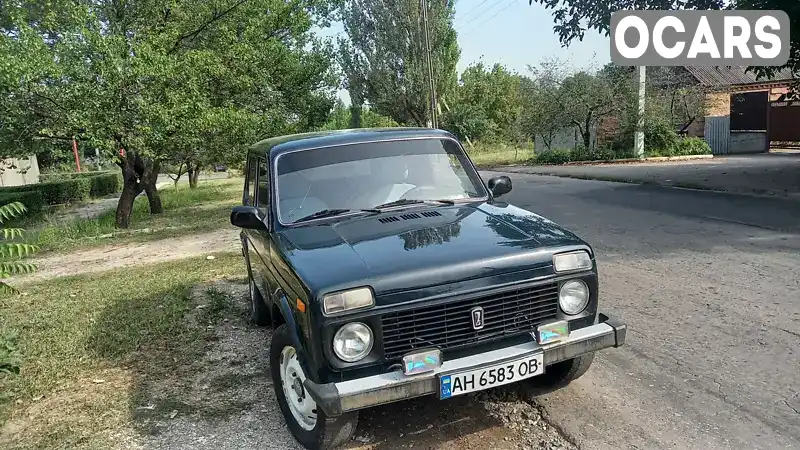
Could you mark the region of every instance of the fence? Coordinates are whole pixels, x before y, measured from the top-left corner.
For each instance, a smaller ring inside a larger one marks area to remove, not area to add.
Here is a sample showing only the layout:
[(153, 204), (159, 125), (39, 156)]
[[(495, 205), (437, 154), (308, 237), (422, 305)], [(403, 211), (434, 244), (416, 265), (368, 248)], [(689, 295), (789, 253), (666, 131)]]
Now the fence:
[(710, 116), (705, 118), (705, 128), (704, 133), (705, 139), (711, 148), (714, 155), (729, 154), (730, 125), (730, 116), (718, 116), (714, 117)]

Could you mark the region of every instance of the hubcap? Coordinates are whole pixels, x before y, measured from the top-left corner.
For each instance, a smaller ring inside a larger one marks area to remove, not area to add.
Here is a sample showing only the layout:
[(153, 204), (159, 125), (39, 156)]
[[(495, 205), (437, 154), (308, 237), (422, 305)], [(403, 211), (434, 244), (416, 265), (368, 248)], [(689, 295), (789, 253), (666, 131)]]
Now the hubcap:
[(307, 394), (304, 389), (303, 384), (306, 378), (297, 358), (296, 352), (293, 347), (287, 346), (282, 351), (280, 361), (280, 372), (282, 388), (287, 402), (292, 415), (298, 424), (304, 429), (310, 431), (315, 427), (317, 419), (317, 407), (314, 401)]

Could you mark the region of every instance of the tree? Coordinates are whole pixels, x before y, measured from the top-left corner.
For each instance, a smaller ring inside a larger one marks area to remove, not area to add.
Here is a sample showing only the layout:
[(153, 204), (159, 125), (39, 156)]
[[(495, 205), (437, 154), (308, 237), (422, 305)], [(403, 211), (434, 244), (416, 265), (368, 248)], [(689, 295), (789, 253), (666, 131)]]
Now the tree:
[(326, 121), (337, 81), (331, 67), (334, 47), (312, 38), (311, 26), (325, 23), (336, 0), (237, 0), (166, 2), (120, 2), (112, 0), (81, 2), (54, 0), (42, 6), (20, 1), (4, 7), (0, 13), (0, 52), (9, 56), (0, 62), (0, 110), (5, 113), (0, 131), (0, 145), (10, 153), (30, 152), (38, 139), (69, 139), (73, 136), (115, 158), (123, 174), (124, 185), (117, 209), (117, 226), (127, 228), (134, 200), (143, 190), (147, 194), (151, 213), (162, 212), (156, 181), (162, 162), (184, 163), (195, 179), (201, 168), (216, 161), (241, 161), (245, 146), (257, 138), (315, 128)]
[(479, 140), (513, 140), (515, 136), (515, 128), (522, 110), (522, 99), (520, 93), (520, 76), (509, 71), (502, 65), (496, 64), (489, 69), (481, 62), (465, 68), (455, 92), (452, 108), (444, 117), (445, 127), (450, 129), (461, 137)]
[[(346, 0), (341, 9), (342, 20), (347, 37), (339, 40), (341, 65), (345, 75), (345, 84), (350, 93), (354, 109), (366, 103), (377, 113), (390, 117), (399, 124), (425, 126), (430, 117), (430, 93), (421, 14), (421, 3), (417, 0), (400, 0), (392, 2), (381, 0)], [(454, 0), (428, 2), (429, 38), (433, 63), (435, 88), (439, 98), (450, 98), (457, 81), (456, 65), (460, 54), (456, 33), (453, 28)]]
[[(522, 77), (520, 86), (522, 101), (522, 129), (530, 138), (541, 137), (545, 147), (549, 149), (556, 134), (568, 126), (570, 121), (566, 115), (563, 105), (561, 84), (566, 75), (563, 62), (556, 59), (547, 59), (541, 63), (539, 67), (528, 66), (534, 78)], [(535, 149), (540, 151), (545, 149)]]
[[(529, 4), (536, 2), (553, 11), (555, 22), (554, 30), (559, 36), (561, 43), (566, 46), (575, 39), (582, 40), (586, 31), (590, 29), (609, 35), (611, 14), (615, 11), (630, 9), (690, 10), (719, 10), (724, 9), (761, 10), (781, 10), (787, 13), (791, 20), (790, 30), (791, 52), (790, 59), (786, 66), (792, 70), (796, 77), (795, 90), (799, 87), (800, 79), (800, 3), (796, 0), (708, 0), (638, 0), (634, 2), (630, 0), (608, 0), (603, 2), (580, 0), (529, 0)], [(749, 68), (760, 77), (770, 76), (780, 67), (753, 67)]]
[(592, 150), (592, 131), (602, 119), (616, 113), (632, 105), (631, 87), (629, 78), (616, 71), (602, 70), (595, 74), (580, 71), (564, 79), (561, 84), (559, 97), (560, 103), (564, 110), (565, 117), (578, 129), (583, 141), (583, 145), (586, 150)]
[(348, 108), (341, 99), (338, 99), (333, 109), (330, 114), (328, 121), (320, 128), (323, 130), (338, 130), (352, 128), (354, 121), (352, 115), (356, 114), (360, 115), (358, 121), (361, 126), (354, 128), (375, 128), (396, 127), (399, 125), (390, 118), (380, 115), (368, 108), (360, 107), (356, 112), (352, 107)]
[[(647, 67), (647, 79), (648, 87), (646, 91), (648, 96), (646, 107), (652, 110), (653, 114), (660, 117), (676, 129), (689, 125), (696, 119), (703, 116), (704, 89), (683, 67)], [(628, 79), (634, 79), (631, 73)]]

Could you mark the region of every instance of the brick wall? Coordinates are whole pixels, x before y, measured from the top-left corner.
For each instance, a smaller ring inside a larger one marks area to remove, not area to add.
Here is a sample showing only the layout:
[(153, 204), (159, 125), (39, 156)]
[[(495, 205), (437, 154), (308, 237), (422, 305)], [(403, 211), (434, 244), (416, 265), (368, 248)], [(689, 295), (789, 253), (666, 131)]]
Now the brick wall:
[(710, 92), (705, 94), (704, 103), (704, 110), (705, 116), (726, 116), (730, 115), (730, 92)]

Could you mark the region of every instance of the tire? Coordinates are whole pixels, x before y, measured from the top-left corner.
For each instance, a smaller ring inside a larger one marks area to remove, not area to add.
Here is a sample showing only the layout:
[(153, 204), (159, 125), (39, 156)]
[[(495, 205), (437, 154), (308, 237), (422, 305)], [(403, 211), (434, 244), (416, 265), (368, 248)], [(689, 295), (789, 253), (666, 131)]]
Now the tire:
[(258, 287), (255, 282), (249, 258), (249, 253), (244, 246), (243, 251), (248, 273), (249, 295), (249, 318), (251, 322), (257, 326), (267, 326), (271, 324), (271, 319), (270, 312)]
[(565, 387), (585, 374), (592, 364), (594, 357), (594, 353), (588, 353), (575, 358), (554, 364), (547, 367), (544, 374), (522, 381), (523, 387), (527, 394), (534, 396), (546, 394)]
[[(284, 390), (284, 379), (292, 380), (291, 371), (298, 370), (299, 380), (305, 380), (305, 375), (298, 363), (294, 365), (292, 358), (296, 359), (296, 353), (286, 324), (282, 324), (274, 331), (270, 348), (270, 367), (273, 385), (277, 400), (287, 426), (294, 437), (301, 445), (310, 450), (324, 450), (337, 448), (351, 439), (356, 429), (358, 417), (358, 412), (346, 413), (336, 417), (328, 417), (307, 395), (300, 381), (299, 388), (289, 380), (287, 385), (295, 387)], [(315, 420), (301, 423), (295, 414), (310, 411), (316, 414)], [(293, 411), (289, 401), (295, 402), (299, 407)], [(286, 365), (281, 362), (288, 357)], [(281, 374), (286, 368), (286, 376)], [(297, 393), (298, 388), (303, 394)], [(290, 398), (287, 400), (287, 391)], [(298, 402), (297, 398), (304, 399)]]

